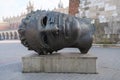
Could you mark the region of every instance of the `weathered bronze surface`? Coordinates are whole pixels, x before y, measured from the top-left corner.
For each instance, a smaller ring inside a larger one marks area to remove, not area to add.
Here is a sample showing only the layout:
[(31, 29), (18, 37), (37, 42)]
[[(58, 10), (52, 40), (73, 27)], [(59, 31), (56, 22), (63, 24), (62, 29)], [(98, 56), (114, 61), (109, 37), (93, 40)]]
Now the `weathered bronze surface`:
[(84, 18), (78, 18), (74, 16), (72, 16), (65, 14), (57, 12), (49, 11), (43, 11), (37, 10), (37, 11), (29, 13), (26, 17), (27, 18), (22, 19), (21, 26), (20, 24), (19, 29), (18, 31), (20, 35), (21, 42), (24, 46), (28, 47), (29, 50), (33, 50), (37, 52), (38, 54), (43, 55), (48, 54), (52, 54), (53, 51), (57, 51), (63, 48), (70, 47), (78, 48), (81, 52), (82, 54), (86, 54), (91, 47), (93, 39), (94, 28), (92, 24), (91, 23), (90, 19)]

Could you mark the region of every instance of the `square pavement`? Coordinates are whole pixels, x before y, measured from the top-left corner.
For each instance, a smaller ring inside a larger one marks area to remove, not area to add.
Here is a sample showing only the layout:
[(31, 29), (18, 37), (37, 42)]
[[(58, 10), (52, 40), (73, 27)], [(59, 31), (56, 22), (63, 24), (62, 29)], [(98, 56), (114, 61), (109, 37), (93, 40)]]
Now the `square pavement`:
[[(94, 55), (98, 57), (97, 62), (97, 70), (98, 74), (83, 74), (67, 73), (22, 73), (22, 70), (21, 57), (30, 53), (34, 53), (29, 51), (25, 48), (19, 43), (11, 43), (7, 44), (3, 43), (5, 44), (0, 44), (0, 80), (120, 80), (120, 48), (109, 48), (93, 47), (90, 49), (89, 53)], [(68, 48), (60, 51), (60, 52), (65, 51), (71, 52), (78, 51), (79, 53), (78, 49), (68, 49)]]

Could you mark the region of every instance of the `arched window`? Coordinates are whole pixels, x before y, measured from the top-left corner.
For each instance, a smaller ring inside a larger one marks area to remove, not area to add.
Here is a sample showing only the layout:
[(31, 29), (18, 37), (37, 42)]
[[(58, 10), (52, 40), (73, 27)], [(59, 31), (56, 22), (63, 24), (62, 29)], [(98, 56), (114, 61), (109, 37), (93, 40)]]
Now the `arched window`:
[(13, 34), (14, 33), (10, 32), (10, 39), (13, 39)]
[(5, 40), (5, 35), (6, 34), (2, 33), (2, 39)]
[(0, 32), (0, 40), (2, 40), (2, 34)]
[(18, 36), (16, 30), (14, 33), (14, 39), (18, 39)]
[(9, 39), (9, 35), (7, 31), (6, 33), (6, 39), (8, 40)]

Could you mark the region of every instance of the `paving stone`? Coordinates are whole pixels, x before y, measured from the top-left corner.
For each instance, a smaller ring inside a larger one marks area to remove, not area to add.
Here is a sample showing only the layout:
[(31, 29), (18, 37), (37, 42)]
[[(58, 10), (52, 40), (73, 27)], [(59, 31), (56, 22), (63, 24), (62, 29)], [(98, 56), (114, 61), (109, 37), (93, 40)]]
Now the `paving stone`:
[[(0, 80), (120, 80), (120, 49), (118, 48), (104, 48), (94, 47), (88, 52), (95, 55), (98, 57), (97, 63), (97, 66), (98, 74), (84, 74), (62, 73), (22, 73), (21, 57), (25, 55), (31, 53), (25, 49), (20, 43), (13, 43), (15, 44), (9, 43), (11, 44), (0, 44)], [(77, 49), (65, 49), (59, 52), (65, 51), (68, 52), (75, 52), (73, 51), (79, 52), (79, 50)]]

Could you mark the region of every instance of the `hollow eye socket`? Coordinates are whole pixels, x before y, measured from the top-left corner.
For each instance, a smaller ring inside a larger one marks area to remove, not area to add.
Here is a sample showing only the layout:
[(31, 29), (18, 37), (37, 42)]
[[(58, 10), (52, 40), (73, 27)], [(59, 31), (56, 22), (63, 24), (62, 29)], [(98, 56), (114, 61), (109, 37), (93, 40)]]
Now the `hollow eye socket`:
[(43, 17), (43, 19), (41, 21), (42, 26), (45, 27), (47, 24), (47, 16)]

